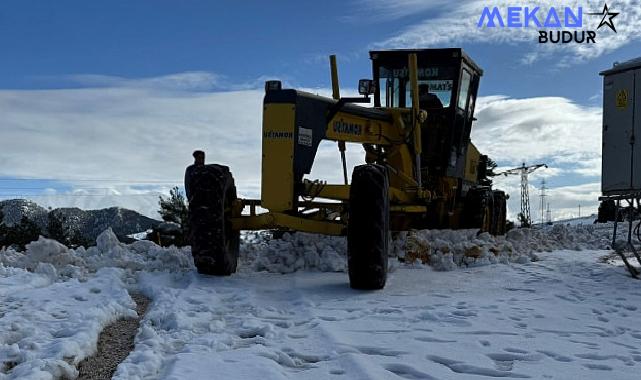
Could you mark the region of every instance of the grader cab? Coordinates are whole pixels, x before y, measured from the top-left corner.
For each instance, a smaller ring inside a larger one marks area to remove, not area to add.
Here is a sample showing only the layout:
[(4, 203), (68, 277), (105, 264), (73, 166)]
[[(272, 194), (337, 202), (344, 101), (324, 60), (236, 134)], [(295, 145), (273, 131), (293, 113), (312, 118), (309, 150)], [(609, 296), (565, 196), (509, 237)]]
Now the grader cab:
[[(493, 190), (486, 175), (487, 157), (480, 154), (470, 140), (476, 96), (482, 71), (461, 49), (380, 50), (371, 52), (373, 79), (359, 81), (359, 97), (341, 98), (335, 57), (330, 57), (332, 79), (333, 99), (293, 89), (283, 89), (279, 81), (267, 81), (263, 108), (261, 199), (237, 199), (232, 174), (226, 165), (203, 165), (196, 168), (188, 180), (191, 188), (189, 207), (193, 256), (199, 273), (229, 275), (235, 271), (238, 257), (239, 231), (266, 229), (298, 231), (347, 236), (349, 280), (352, 288), (377, 289), (384, 287), (386, 281), (389, 232), (423, 228), (473, 228), (495, 234), (505, 233), (505, 193)], [(305, 177), (310, 174), (320, 143), (325, 140), (336, 141), (341, 158), (344, 183), (330, 184)], [(355, 166), (349, 182), (345, 156), (346, 142), (362, 144), (366, 153), (362, 165)], [(375, 107), (362, 107), (358, 103), (372, 103)], [(268, 211), (259, 214), (258, 207)]]

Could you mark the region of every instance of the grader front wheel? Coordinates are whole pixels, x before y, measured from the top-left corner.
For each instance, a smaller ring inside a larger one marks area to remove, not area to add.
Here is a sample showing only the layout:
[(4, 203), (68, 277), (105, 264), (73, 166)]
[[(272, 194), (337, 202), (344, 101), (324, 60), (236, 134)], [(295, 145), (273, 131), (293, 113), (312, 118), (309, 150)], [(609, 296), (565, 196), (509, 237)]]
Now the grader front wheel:
[(205, 165), (195, 168), (189, 180), (192, 193), (189, 204), (189, 221), (191, 233), (191, 247), (195, 265), (199, 273), (213, 275), (229, 275), (235, 272), (237, 267), (240, 238), (240, 232), (232, 229), (232, 205), (236, 197), (236, 190), (231, 172), (227, 166), (217, 165)]
[(347, 232), (348, 254), (348, 270), (351, 287), (355, 289), (381, 289), (385, 286), (387, 274), (389, 235), (389, 182), (385, 167), (373, 164), (365, 164), (354, 168), (350, 190), (348, 227)]

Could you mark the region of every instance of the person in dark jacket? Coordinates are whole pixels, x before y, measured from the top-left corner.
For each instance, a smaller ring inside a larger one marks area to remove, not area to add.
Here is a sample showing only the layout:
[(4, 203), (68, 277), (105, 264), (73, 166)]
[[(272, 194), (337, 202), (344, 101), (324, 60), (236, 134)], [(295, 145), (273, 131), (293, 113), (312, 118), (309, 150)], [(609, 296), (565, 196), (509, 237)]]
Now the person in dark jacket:
[(194, 159), (194, 163), (186, 168), (184, 182), (185, 191), (187, 199), (190, 200), (191, 196), (190, 190), (191, 174), (196, 167), (205, 165), (205, 154), (202, 150), (197, 150), (192, 153)]
[(443, 105), (441, 101), (438, 96), (434, 94), (429, 91), (429, 84), (420, 84), (419, 87), (419, 107), (424, 110), (437, 109), (442, 109)]

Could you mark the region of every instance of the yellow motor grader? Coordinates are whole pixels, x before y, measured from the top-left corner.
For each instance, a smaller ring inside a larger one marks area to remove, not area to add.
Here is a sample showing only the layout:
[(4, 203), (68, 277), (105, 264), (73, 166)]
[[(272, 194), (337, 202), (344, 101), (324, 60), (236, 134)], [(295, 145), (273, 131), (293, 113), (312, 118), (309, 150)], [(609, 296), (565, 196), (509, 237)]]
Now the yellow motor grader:
[[(474, 228), (496, 234), (505, 233), (506, 197), (504, 192), (492, 189), (487, 174), (488, 157), (480, 154), (470, 140), (476, 96), (482, 71), (460, 48), (370, 51), (374, 80), (359, 80), (359, 97), (341, 97), (335, 56), (330, 57), (333, 99), (293, 89), (284, 89), (279, 81), (266, 81), (263, 107), (261, 200), (237, 198), (233, 177), (227, 166), (211, 164), (195, 167), (190, 176), (189, 214), (193, 257), (198, 271), (205, 274), (228, 275), (236, 271), (241, 230), (259, 230), (302, 231), (322, 234), (347, 236), (349, 280), (351, 287), (359, 289), (379, 289), (385, 286), (390, 231), (431, 228), (444, 229)], [(306, 178), (311, 171), (319, 145), (324, 140), (336, 141), (341, 156), (344, 184), (331, 184)], [(364, 163), (354, 167), (350, 183), (345, 157), (346, 142), (362, 144), (365, 150)]]

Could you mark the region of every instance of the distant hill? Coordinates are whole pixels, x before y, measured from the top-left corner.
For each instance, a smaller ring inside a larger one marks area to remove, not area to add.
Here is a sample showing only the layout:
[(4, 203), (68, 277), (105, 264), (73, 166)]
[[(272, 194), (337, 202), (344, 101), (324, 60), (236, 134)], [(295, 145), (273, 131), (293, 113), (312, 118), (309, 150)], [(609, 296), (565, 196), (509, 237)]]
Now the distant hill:
[(59, 217), (65, 220), (65, 228), (70, 232), (79, 232), (81, 236), (92, 241), (104, 230), (110, 227), (121, 240), (126, 240), (126, 236), (150, 229), (160, 223), (160, 221), (149, 218), (135, 211), (116, 207), (97, 210), (82, 210), (78, 208), (60, 208), (49, 210), (31, 201), (22, 199), (0, 200), (0, 208), (4, 214), (4, 221), (9, 227), (17, 223), (25, 216), (36, 223), (42, 230), (46, 231), (48, 220), (48, 212), (53, 211)]

